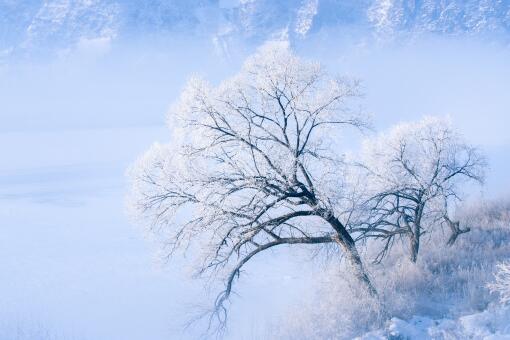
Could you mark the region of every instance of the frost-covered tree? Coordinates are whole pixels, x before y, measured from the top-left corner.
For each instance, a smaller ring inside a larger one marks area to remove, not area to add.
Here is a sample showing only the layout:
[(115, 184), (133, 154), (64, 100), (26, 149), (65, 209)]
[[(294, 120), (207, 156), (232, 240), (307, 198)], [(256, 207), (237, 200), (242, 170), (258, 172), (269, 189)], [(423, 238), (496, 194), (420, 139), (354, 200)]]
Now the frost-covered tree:
[(448, 243), (453, 244), (458, 235), (469, 230), (460, 228), (459, 223), (451, 220), (448, 215), (448, 204), (461, 198), (460, 184), (470, 181), (482, 183), (484, 176), (485, 160), (477, 149), (467, 144), (453, 128), (449, 120), (432, 117), (426, 117), (418, 122), (399, 124), (388, 131), (368, 139), (364, 142), (362, 154), (362, 165), (366, 171), (368, 201), (364, 208), (367, 215), (358, 225), (360, 231), (384, 240), (384, 246), (378, 258), (379, 259), (386, 254), (395, 239), (402, 236), (409, 239), (410, 260), (416, 262), (420, 245), (420, 236), (430, 228), (443, 222), (450, 227), (451, 233)]
[(265, 46), (248, 59), (238, 74), (215, 87), (197, 78), (191, 79), (168, 117), (173, 139), (167, 145), (154, 145), (132, 168), (132, 206), (138, 215), (154, 227), (166, 229), (173, 251), (190, 246), (193, 254), (199, 261), (198, 274), (219, 273), (225, 277), (225, 288), (217, 297), (212, 315), (222, 324), (226, 318), (225, 303), (231, 294), (233, 285), (244, 267), (254, 256), (276, 246), (305, 244), (314, 245), (329, 244), (340, 248), (352, 273), (371, 294), (376, 294), (364, 267), (348, 225), (351, 189), (346, 186), (347, 166), (338, 150), (338, 136), (348, 127), (362, 128), (366, 120), (358, 113), (349, 110), (348, 101), (358, 96), (358, 85), (356, 81), (331, 76), (317, 63), (305, 61), (292, 54), (287, 45), (276, 43)]

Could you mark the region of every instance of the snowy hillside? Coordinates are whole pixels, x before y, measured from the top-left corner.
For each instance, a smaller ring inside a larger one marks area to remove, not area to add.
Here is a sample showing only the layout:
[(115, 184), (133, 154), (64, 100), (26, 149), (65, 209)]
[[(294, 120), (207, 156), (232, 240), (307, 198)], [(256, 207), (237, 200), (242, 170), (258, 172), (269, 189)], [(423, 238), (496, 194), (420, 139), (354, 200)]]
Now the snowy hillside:
[(137, 1), (101, 0), (34, 0), (24, 1), (0, 0), (0, 53), (7, 54), (14, 51), (53, 47), (66, 48), (84, 41), (100, 39), (107, 40), (120, 39), (142, 33), (181, 32), (187, 34), (208, 36), (218, 39), (237, 37), (247, 39), (264, 40), (282, 34), (298, 40), (322, 30), (358, 27), (372, 35), (390, 37), (403, 33), (480, 34), (510, 34), (510, 0), (449, 0), (445, 1), (435, 0), (416, 1), (412, 0), (298, 0), (280, 1), (258, 0), (216, 0), (168, 1), (154, 0), (141, 2)]

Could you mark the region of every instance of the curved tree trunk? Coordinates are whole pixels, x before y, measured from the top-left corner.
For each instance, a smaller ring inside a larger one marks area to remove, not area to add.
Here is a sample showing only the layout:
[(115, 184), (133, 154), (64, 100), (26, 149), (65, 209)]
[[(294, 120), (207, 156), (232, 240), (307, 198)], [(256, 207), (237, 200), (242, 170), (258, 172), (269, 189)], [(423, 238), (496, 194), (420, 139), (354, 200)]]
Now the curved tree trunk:
[(352, 243), (347, 243), (339, 238), (339, 243), (342, 247), (348, 260), (354, 275), (357, 279), (371, 296), (375, 297), (379, 296), (378, 295), (377, 291), (371, 282), (366, 271), (364, 267), (360, 256), (354, 244), (354, 240)]
[(332, 214), (326, 219), (337, 233), (337, 242), (341, 247), (347, 259), (355, 277), (371, 296), (378, 297), (377, 291), (371, 282), (356, 247), (355, 242), (342, 223), (334, 216)]

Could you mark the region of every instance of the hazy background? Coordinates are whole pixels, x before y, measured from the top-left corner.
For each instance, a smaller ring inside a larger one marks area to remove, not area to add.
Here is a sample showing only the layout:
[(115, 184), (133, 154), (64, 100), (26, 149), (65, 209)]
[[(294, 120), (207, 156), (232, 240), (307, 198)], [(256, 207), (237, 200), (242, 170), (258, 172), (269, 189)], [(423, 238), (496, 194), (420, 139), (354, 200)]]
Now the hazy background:
[[(281, 33), (277, 20), (287, 20), (298, 28), (295, 16), (286, 17), (253, 15), (251, 23), (266, 23), (248, 35), (246, 27), (233, 19), (229, 22), (232, 27), (243, 27), (244, 31), (219, 34), (218, 13), (205, 11), (206, 23), (192, 30), (180, 27), (178, 32), (160, 28), (140, 30), (126, 24), (116, 34), (108, 35), (110, 19), (102, 21), (100, 35), (77, 38), (59, 32), (83, 31), (91, 20), (78, 9), (72, 18), (81, 18), (72, 30), (61, 27), (50, 32), (36, 28), (55, 24), (32, 20), (25, 28), (19, 26), (21, 19), (39, 14), (44, 8), (38, 1), (27, 1), (25, 7), (6, 0), (0, 2), (0, 19), (3, 57), (0, 62), (0, 273), (0, 334), (21, 334), (18, 338), (29, 339), (46, 332), (57, 339), (165, 339), (181, 337), (180, 328), (199, 304), (206, 306), (213, 300), (199, 282), (190, 281), (181, 259), (165, 264), (158, 258), (158, 243), (145, 237), (143, 231), (130, 223), (124, 211), (124, 198), (127, 186), (124, 174), (127, 167), (154, 141), (165, 142), (169, 135), (165, 122), (165, 114), (189, 76), (197, 74), (215, 82), (235, 73), (245, 59), (264, 39), (288, 38), (299, 55), (321, 61), (332, 71), (361, 78), (364, 92), (363, 109), (372, 114), (375, 131), (384, 129), (400, 121), (420, 118), (424, 114), (449, 115), (467, 138), (487, 153), (490, 165), (486, 187), (472, 194), (492, 198), (507, 196), (510, 188), (510, 117), (510, 50), (505, 33), (471, 35), (457, 32), (422, 32), (418, 35), (380, 39), (374, 32), (351, 24), (346, 28), (326, 28), (333, 20), (317, 9), (320, 24), (310, 26), (303, 37), (294, 31)], [(284, 251), (255, 260), (237, 287), (240, 296), (233, 299), (231, 339), (259, 337), (291, 304), (310, 293), (312, 278), (321, 268), (299, 263), (307, 254)], [(110, 18), (113, 7), (96, 7), (89, 18)], [(239, 3), (220, 2), (234, 14)], [(115, 4), (110, 1), (90, 1), (94, 5)], [(288, 6), (302, 6), (305, 2), (289, 1)], [(350, 148), (356, 144), (345, 141)]]

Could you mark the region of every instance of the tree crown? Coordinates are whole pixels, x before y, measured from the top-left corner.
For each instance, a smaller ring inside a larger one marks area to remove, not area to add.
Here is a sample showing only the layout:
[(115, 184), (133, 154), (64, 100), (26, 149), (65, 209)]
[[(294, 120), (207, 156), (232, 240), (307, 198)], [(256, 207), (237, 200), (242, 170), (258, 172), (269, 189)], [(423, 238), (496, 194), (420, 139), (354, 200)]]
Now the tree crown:
[(167, 232), (172, 251), (196, 242), (204, 252), (196, 257), (201, 261), (198, 267), (199, 274), (226, 268), (226, 288), (216, 302), (216, 310), (224, 311), (223, 303), (230, 294), (232, 283), (242, 266), (256, 254), (273, 246), (285, 244), (334, 242), (332, 230), (323, 221), (342, 209), (347, 193), (344, 175), (347, 167), (335, 144), (337, 136), (344, 126), (363, 127), (366, 123), (361, 115), (348, 109), (347, 100), (359, 96), (357, 81), (331, 76), (317, 63), (305, 61), (292, 54), (288, 46), (278, 43), (265, 46), (248, 59), (239, 73), (215, 87), (198, 78), (191, 78), (169, 116), (169, 124), (172, 131), (171, 142), (165, 145), (156, 144), (140, 159), (131, 171), (133, 186), (131, 202), (136, 214), (151, 221), (153, 226), (163, 226)]

